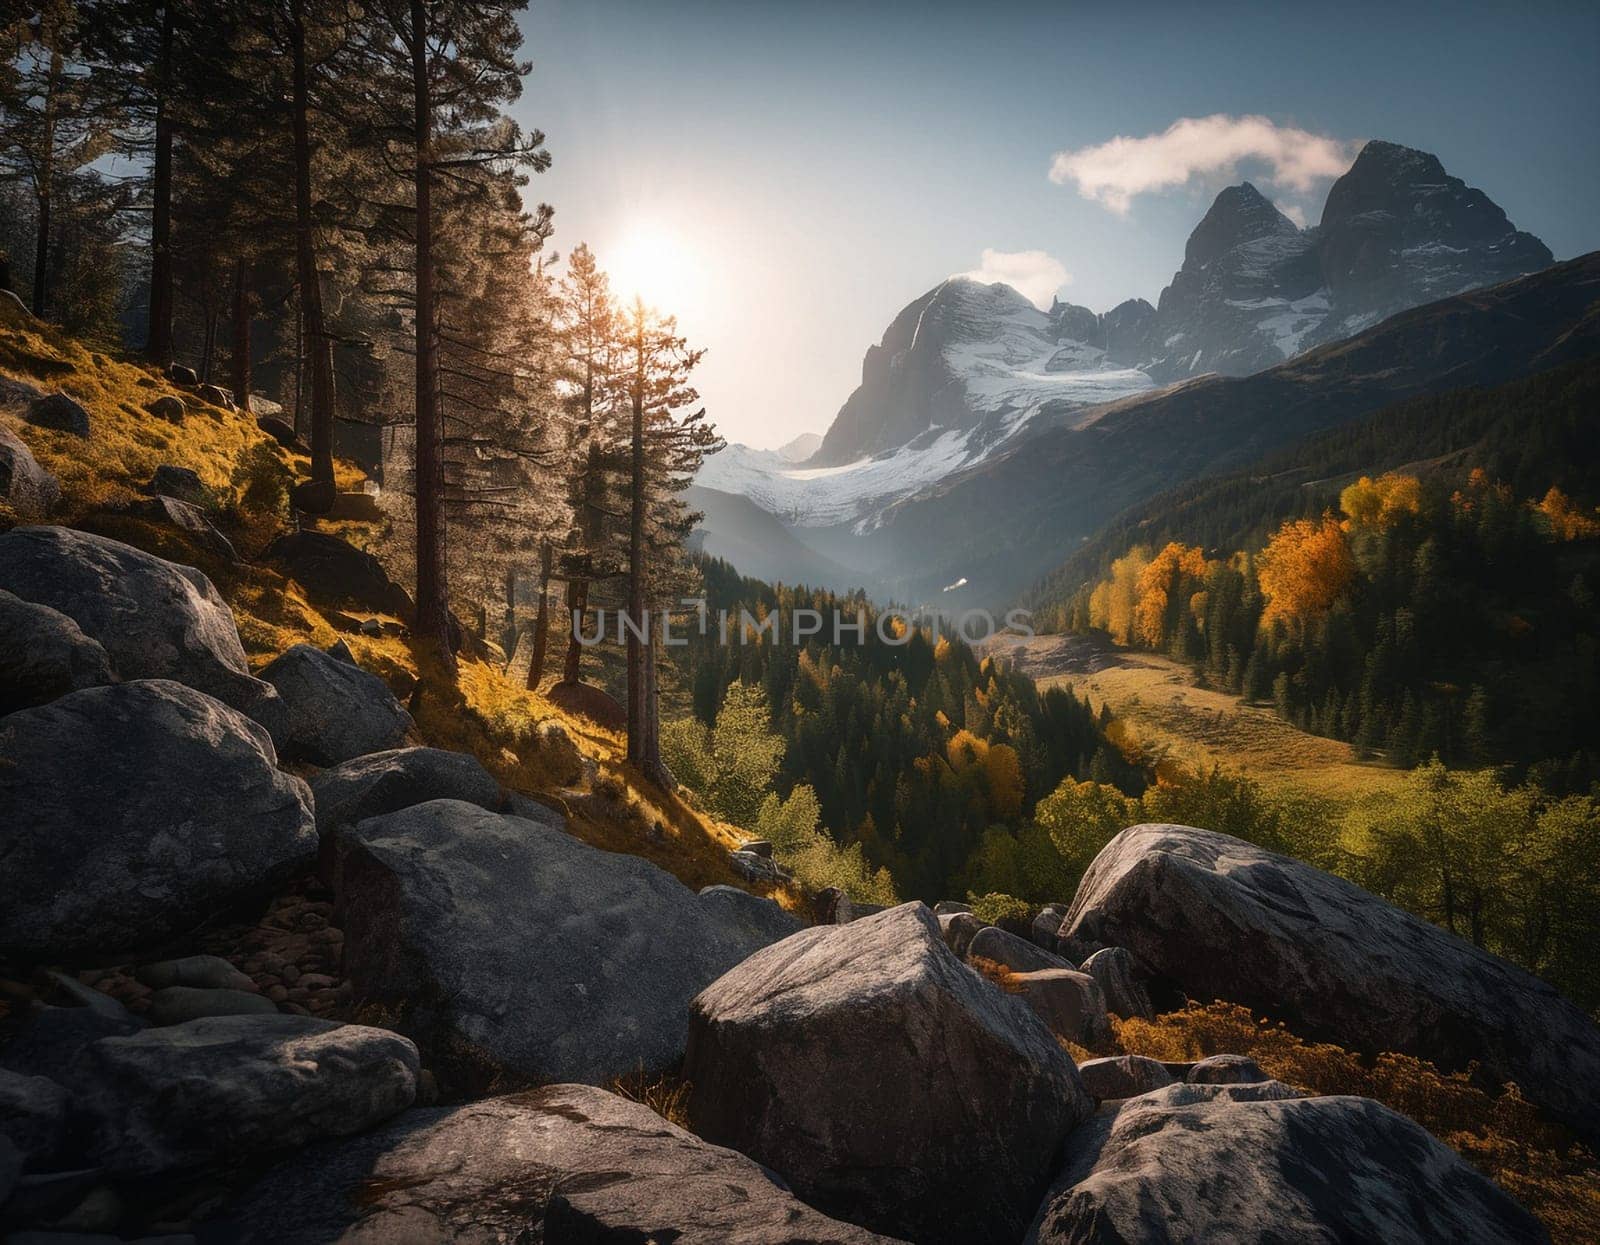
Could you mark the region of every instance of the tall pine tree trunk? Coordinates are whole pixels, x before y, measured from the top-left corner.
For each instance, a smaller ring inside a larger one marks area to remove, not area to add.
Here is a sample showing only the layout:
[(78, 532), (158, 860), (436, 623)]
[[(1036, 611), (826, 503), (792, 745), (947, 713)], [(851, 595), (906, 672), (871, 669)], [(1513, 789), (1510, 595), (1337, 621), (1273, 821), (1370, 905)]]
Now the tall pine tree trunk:
[(431, 203), (432, 101), (428, 59), (428, 21), (426, 0), (411, 0), (411, 44), (415, 133), (415, 235), (416, 351), (415, 498), (417, 622), (420, 635), (436, 642), (447, 671), (454, 676), (455, 666), (450, 638), (443, 502), (444, 484), (438, 409), (432, 207)]
[(637, 321), (635, 377), (632, 389), (631, 491), (629, 549), (629, 589), (628, 614), (633, 626), (627, 628), (626, 654), (627, 686), (627, 759), (642, 766), (645, 759), (645, 689), (644, 644), (640, 637), (644, 632), (645, 587), (643, 542), (645, 500), (643, 414), (644, 364), (643, 314)]
[(653, 637), (644, 645), (644, 685), (643, 726), (644, 740), (642, 760), (643, 773), (648, 780), (667, 790), (674, 789), (675, 783), (661, 759), (659, 733), (659, 713), (655, 643)]
[(152, 178), (152, 253), (148, 310), (149, 322), (145, 353), (150, 360), (164, 366), (173, 360), (173, 259), (171, 249), (171, 211), (173, 130), (169, 105), (173, 56), (174, 20), (171, 2), (162, 6), (160, 51), (157, 67)]
[(541, 682), (548, 644), (549, 624), (548, 593), (552, 569), (553, 551), (551, 541), (547, 539), (542, 542), (541, 557), (539, 601), (535, 624), (533, 656), (527, 684), (528, 690), (537, 690)]
[(231, 382), (234, 400), (241, 410), (248, 414), (250, 410), (251, 364), (251, 320), (249, 302), (249, 271), (247, 263), (241, 259), (235, 263), (232, 315)]
[(574, 685), (580, 681), (582, 645), (579, 638), (586, 617), (589, 583), (586, 579), (569, 579), (567, 589), (567, 610), (569, 621), (569, 639), (561, 682)]
[(293, 0), (289, 27), (292, 65), (292, 124), (295, 176), (296, 262), (305, 349), (310, 352), (311, 412), (309, 431), (312, 480), (331, 486), (325, 489), (327, 508), (332, 506), (334, 389), (331, 342), (325, 330), (313, 228), (312, 203), (309, 92), (303, 0)]

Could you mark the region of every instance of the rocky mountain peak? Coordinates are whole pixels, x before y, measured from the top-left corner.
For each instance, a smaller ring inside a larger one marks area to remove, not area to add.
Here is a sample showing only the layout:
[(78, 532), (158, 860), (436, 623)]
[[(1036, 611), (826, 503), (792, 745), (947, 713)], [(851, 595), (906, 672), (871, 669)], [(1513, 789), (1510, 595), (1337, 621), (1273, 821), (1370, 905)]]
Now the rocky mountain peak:
[(1205, 216), (1191, 234), (1186, 247), (1185, 267), (1202, 267), (1244, 243), (1275, 236), (1296, 236), (1301, 231), (1248, 181), (1221, 191)]

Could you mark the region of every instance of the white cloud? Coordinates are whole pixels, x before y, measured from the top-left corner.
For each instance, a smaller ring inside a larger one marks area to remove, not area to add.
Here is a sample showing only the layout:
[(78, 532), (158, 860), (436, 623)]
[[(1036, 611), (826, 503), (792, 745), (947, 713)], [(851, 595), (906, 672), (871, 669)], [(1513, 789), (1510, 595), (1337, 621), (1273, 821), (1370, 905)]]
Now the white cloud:
[(986, 247), (981, 253), (980, 268), (955, 275), (987, 284), (1002, 282), (1015, 288), (1037, 306), (1047, 309), (1059, 288), (1072, 282), (1073, 278), (1060, 261), (1041, 250), (1006, 252)]
[(1303, 195), (1319, 182), (1337, 177), (1349, 168), (1360, 144), (1277, 124), (1266, 117), (1215, 115), (1199, 118), (1181, 118), (1162, 132), (1141, 137), (1118, 136), (1098, 145), (1054, 154), (1049, 174), (1054, 183), (1075, 183), (1081, 196), (1100, 203), (1117, 214), (1125, 214), (1136, 195), (1182, 186), (1197, 178), (1209, 181), (1234, 179), (1243, 163), (1261, 167), (1260, 178), (1275, 187)]
[(1307, 212), (1303, 206), (1282, 200), (1278, 200), (1273, 203), (1279, 211), (1301, 229), (1305, 229), (1308, 223)]

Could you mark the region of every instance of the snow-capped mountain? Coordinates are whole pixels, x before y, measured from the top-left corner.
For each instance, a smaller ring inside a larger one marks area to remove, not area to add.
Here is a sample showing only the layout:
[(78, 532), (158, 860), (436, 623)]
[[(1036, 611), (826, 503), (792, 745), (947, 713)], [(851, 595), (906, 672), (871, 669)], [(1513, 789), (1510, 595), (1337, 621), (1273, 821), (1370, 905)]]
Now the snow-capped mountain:
[(765, 510), (800, 528), (847, 524), (866, 531), (882, 508), (983, 459), (1018, 435), (1038, 416), (1070, 421), (1074, 413), (1149, 389), (1153, 383), (1143, 372), (1111, 363), (1103, 346), (1066, 336), (1062, 325), (1078, 313), (1076, 328), (1100, 319), (1084, 309), (1061, 304), (1044, 313), (1007, 284), (984, 285), (959, 276), (941, 283), (897, 316), (880, 345), (868, 349), (862, 386), (851, 396), (811, 460), (796, 465), (783, 451), (761, 451), (734, 444), (707, 461), (695, 482), (704, 487), (745, 495)]
[[(1274, 367), (1317, 346), (1348, 338), (1403, 310), (1549, 267), (1552, 255), (1540, 240), (1517, 230), (1487, 195), (1448, 175), (1433, 155), (1374, 140), (1331, 188), (1319, 225), (1302, 231), (1249, 182), (1222, 190), (1188, 240), (1183, 264), (1155, 306), (1134, 298), (1103, 314), (1058, 300), (1045, 312), (1010, 286), (950, 277), (904, 308), (863, 359), (862, 378), (813, 452), (801, 443), (766, 452), (734, 444), (705, 462), (695, 482), (705, 488), (743, 496), (790, 528), (815, 552), (849, 565), (853, 540), (876, 530), (909, 500), (936, 491), (1041, 433), (1088, 428), (1114, 403), (1206, 372), (1243, 377)], [(717, 533), (708, 525), (707, 550), (718, 552)]]
[(1554, 258), (1540, 240), (1515, 229), (1502, 210), (1482, 192), (1447, 174), (1434, 155), (1378, 140), (1365, 146), (1352, 167), (1332, 185), (1319, 226), (1301, 231), (1249, 183), (1223, 190), (1189, 240), (1183, 265), (1161, 297), (1139, 365), (1161, 382), (1210, 372), (1242, 376), (1271, 367), (1312, 347), (1351, 336), (1400, 311), (1548, 267)]

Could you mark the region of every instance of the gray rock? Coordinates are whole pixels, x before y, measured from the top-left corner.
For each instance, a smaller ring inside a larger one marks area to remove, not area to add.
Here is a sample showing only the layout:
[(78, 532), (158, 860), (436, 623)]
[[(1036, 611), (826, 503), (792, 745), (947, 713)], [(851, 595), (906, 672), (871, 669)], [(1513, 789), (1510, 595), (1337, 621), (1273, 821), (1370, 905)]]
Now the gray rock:
[(276, 1003), (258, 993), (238, 989), (210, 988), (176, 985), (157, 990), (150, 996), (147, 1017), (156, 1026), (170, 1026), (210, 1017), (246, 1015), (278, 1014)]
[(700, 902), (730, 926), (747, 930), (753, 946), (762, 946), (778, 941), (803, 928), (802, 922), (774, 901), (728, 885), (711, 885), (699, 891)]
[(691, 1083), (690, 1116), (697, 1134), (741, 1151), (779, 1172), (804, 1200), (832, 1214), (888, 1234), (930, 1242), (1015, 1241), (1036, 1206), (1062, 1138), (1093, 1109), (1072, 1063), (1025, 1002), (996, 990), (963, 965), (944, 944), (931, 912), (913, 902), (842, 926), (814, 926), (756, 954), (707, 988), (695, 1001), (684, 1076)]
[(0, 720), (0, 807), (29, 810), (29, 815), (0, 821), (0, 854), (6, 862), (0, 889), (0, 951), (24, 960), (51, 961), (145, 945), (189, 929), (245, 898), (260, 895), (314, 858), (317, 842), (308, 789), (302, 781), (278, 770), (272, 744), (264, 728), (200, 692), (168, 680), (142, 680), (79, 691)]
[(46, 703), (74, 690), (115, 682), (116, 675), (101, 644), (85, 636), (74, 621), (52, 608), (25, 601), (0, 588), (0, 715)]
[(199, 381), (198, 375), (194, 369), (188, 366), (175, 363), (169, 363), (166, 370), (168, 378), (177, 383), (192, 386), (198, 385)]
[(813, 918), (816, 924), (846, 924), (887, 910), (884, 905), (853, 901), (844, 891), (835, 887), (829, 887), (817, 893), (813, 899)]
[(941, 900), (934, 905), (933, 911), (936, 916), (944, 916), (965, 913), (970, 914), (972, 910), (969, 905), (955, 901)]
[(154, 399), (145, 405), (145, 410), (154, 417), (175, 424), (183, 424), (187, 414), (187, 405), (181, 398), (171, 395), (164, 395)]
[(776, 884), (784, 880), (786, 874), (772, 859), (743, 850), (729, 851), (728, 858), (729, 864), (735, 874), (745, 881), (754, 884)]
[(227, 960), (215, 955), (193, 955), (187, 957), (153, 962), (138, 966), (134, 972), (135, 980), (154, 991), (176, 986), (205, 989), (248, 990), (253, 986), (252, 979)]
[(580, 781), (584, 772), (584, 758), (576, 743), (563, 725), (556, 721), (547, 719), (536, 724), (533, 736), (534, 745), (540, 764), (557, 785), (570, 786)]
[(497, 780), (471, 755), (436, 748), (408, 747), (364, 755), (323, 770), (311, 782), (318, 833), (326, 837), (337, 825), (350, 824), (436, 799), (461, 800), (492, 811), (500, 807), (503, 793)]
[(336, 765), (356, 757), (393, 749), (402, 744), (414, 723), (380, 678), (305, 644), (295, 644), (261, 671), (261, 677), (276, 688), (284, 707), (284, 731), (281, 749), (286, 758), (303, 759), (322, 765)]
[(1359, 1241), (1422, 1245), (1448, 1241), (1471, 1245), (1548, 1241), (1544, 1228), (1516, 1203), (1415, 1123), (1371, 1100), (1345, 1096), (1300, 1098), (1276, 1082), (1244, 1086), (1176, 1085), (1128, 1098), (1068, 1137), (1063, 1168), (1025, 1240), (1031, 1245), (1098, 1245), (1222, 1240), (1263, 1245), (1292, 1241), (1323, 1245)]
[(1148, 991), (1136, 973), (1133, 957), (1125, 948), (1112, 947), (1098, 951), (1082, 962), (1082, 971), (1094, 977), (1104, 993), (1108, 1010), (1124, 1018), (1154, 1019), (1155, 1011)]
[(608, 1242), (672, 1242), (683, 1245), (859, 1245), (885, 1241), (864, 1229), (833, 1221), (794, 1198), (754, 1161), (701, 1140), (662, 1119), (649, 1108), (588, 1086), (563, 1084), (451, 1108), (410, 1111), (379, 1130), (346, 1141), (315, 1146), (285, 1162), (239, 1196), (218, 1220), (200, 1229), (208, 1245), (304, 1245), (329, 1241), (493, 1243), (542, 1240), (562, 1245)]
[[(300, 452), (307, 452), (308, 448), (300, 439), (298, 433), (291, 424), (273, 414), (265, 414), (257, 417), (256, 422), (258, 429), (270, 437), (283, 447)], [(254, 401), (252, 397), (252, 408), (254, 411)]]
[[(24, 1076), (42, 1076), (60, 1082), (80, 1049), (102, 1038), (140, 1032), (146, 1024), (117, 1000), (72, 981), (77, 990), (66, 996), (73, 1001), (67, 1006), (38, 1006), (9, 1043), (0, 1048), (0, 1067)], [(51, 972), (46, 978), (64, 982), (72, 980)]]
[(1271, 1079), (1251, 1057), (1237, 1054), (1219, 1054), (1199, 1060), (1190, 1067), (1184, 1079), (1191, 1084), (1223, 1085), (1261, 1083)]
[(945, 944), (959, 957), (965, 958), (971, 942), (978, 932), (989, 927), (979, 918), (969, 911), (963, 911), (937, 917)]
[(7, 1137), (0, 1135), (0, 1207), (9, 1200), (22, 1172), (23, 1160), (21, 1153), (13, 1142)]
[(1127, 1055), (1090, 1060), (1078, 1066), (1079, 1074), (1087, 1091), (1097, 1099), (1107, 1100), (1131, 1097), (1173, 1084), (1175, 1078), (1163, 1063), (1143, 1056)]
[(408, 594), (390, 579), (377, 559), (337, 537), (315, 531), (299, 531), (277, 538), (268, 547), (263, 555), (266, 560), (279, 566), (314, 595), (327, 602), (361, 606), (404, 618), (411, 614), (412, 604)]
[(43, 1169), (60, 1149), (67, 1127), (68, 1103), (66, 1091), (54, 1081), (42, 1076), (26, 1076), (0, 1070), (0, 1138), (9, 1141), (20, 1155), (22, 1170)]
[(274, 688), (251, 676), (232, 613), (208, 578), (195, 568), (169, 562), (112, 539), (61, 527), (40, 526), (16, 528), (0, 536), (0, 585), (22, 599), (48, 606), (70, 617), (86, 635), (102, 644), (119, 674), (126, 679), (174, 679), (206, 693), (260, 721), (278, 738), (281, 711)]
[(760, 857), (772, 858), (774, 851), (774, 846), (770, 840), (756, 839), (744, 843), (739, 850), (745, 851)]
[(207, 402), (226, 410), (236, 409), (234, 401), (230, 393), (217, 385), (208, 383), (199, 386), (198, 395)]
[(436, 800), (340, 829), (338, 836), (345, 965), (358, 998), (404, 1008), (407, 1030), (437, 1053), (471, 1047), (479, 1061), (529, 1078), (603, 1083), (642, 1067), (647, 1073), (673, 1064), (684, 1052), (690, 999), (704, 986), (770, 940), (745, 920), (704, 902), (669, 874), (640, 858), (597, 850), (558, 829), (451, 800)]
[(210, 500), (210, 493), (196, 472), (192, 469), (171, 464), (161, 464), (155, 470), (151, 479), (145, 486), (144, 491), (153, 495), (164, 495), (196, 505), (204, 505)]
[(403, 1037), (386, 1030), (297, 1016), (219, 1016), (96, 1042), (81, 1053), (72, 1068), (70, 1090), (93, 1126), (93, 1157), (115, 1175), (146, 1175), (227, 1159), (234, 1160), (363, 1130), (412, 1104), (420, 1065), (415, 1047)]
[(27, 445), (6, 426), (0, 423), (0, 498), (25, 521), (34, 521), (44, 518), (59, 499), (60, 487), (56, 478), (39, 463)]
[(340, 638), (336, 640), (324, 650), (329, 656), (353, 666), (359, 665), (353, 653), (344, 639)]
[(37, 399), (28, 406), (24, 416), (27, 422), (36, 426), (65, 432), (81, 438), (89, 438), (91, 431), (91, 420), (88, 412), (81, 404), (66, 394), (57, 392)]
[(1036, 945), (1053, 954), (1058, 954), (1057, 934), (1067, 909), (1066, 905), (1053, 903), (1046, 906), (1034, 919), (1031, 926), (1031, 939)]
[(1074, 965), (1024, 939), (995, 926), (987, 926), (974, 935), (967, 949), (967, 959), (982, 958), (1001, 964), (1014, 972), (1023, 973), (1045, 970), (1077, 970)]
[(1085, 1046), (1093, 1046), (1110, 1039), (1110, 1028), (1104, 997), (1095, 979), (1087, 974), (1068, 968), (1059, 968), (1013, 973), (1008, 985), (1018, 993), (1056, 1037)]
[(1475, 1061), (1494, 1079), (1515, 1081), (1526, 1096), (1590, 1137), (1600, 1128), (1600, 1030), (1590, 1018), (1537, 978), (1329, 874), (1225, 835), (1181, 826), (1141, 825), (1123, 831), (1097, 856), (1080, 885), (1069, 920), (1077, 933), (1129, 949), (1138, 961), (1197, 999), (1225, 999), (1285, 1020), (1302, 1036), (1366, 1052), (1399, 1051), (1427, 1059), (1450, 1071)]
[(165, 494), (133, 501), (127, 508), (127, 512), (151, 521), (168, 525), (197, 538), (198, 543), (212, 554), (231, 562), (239, 561), (237, 552), (227, 537), (214, 526), (204, 511), (193, 504)]

